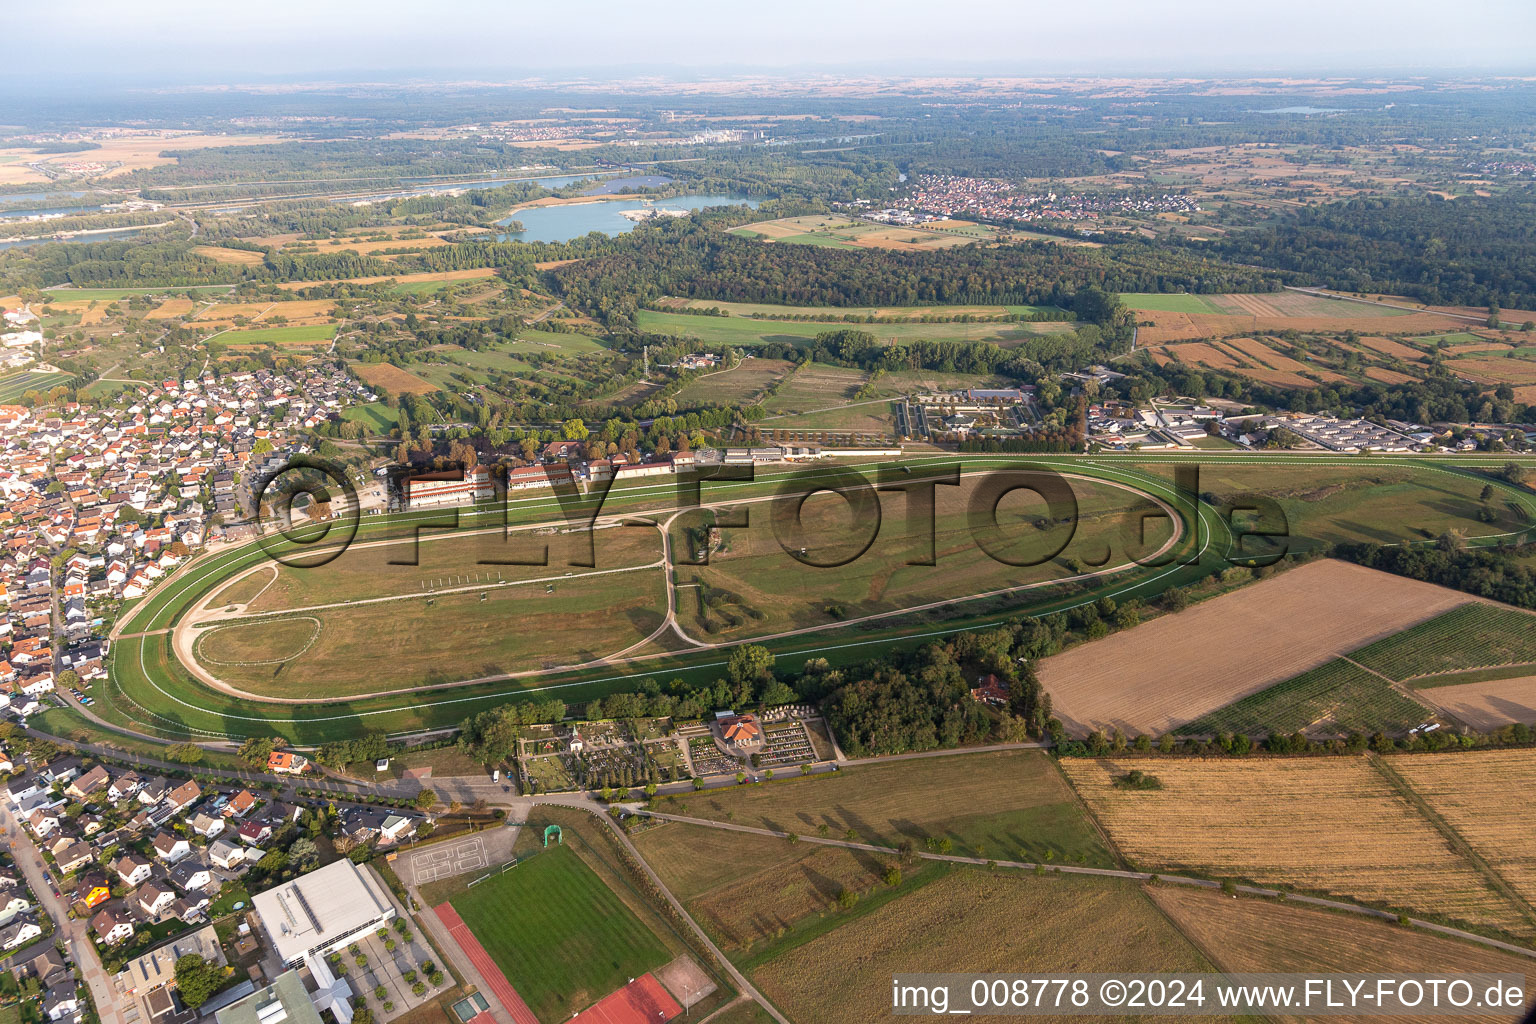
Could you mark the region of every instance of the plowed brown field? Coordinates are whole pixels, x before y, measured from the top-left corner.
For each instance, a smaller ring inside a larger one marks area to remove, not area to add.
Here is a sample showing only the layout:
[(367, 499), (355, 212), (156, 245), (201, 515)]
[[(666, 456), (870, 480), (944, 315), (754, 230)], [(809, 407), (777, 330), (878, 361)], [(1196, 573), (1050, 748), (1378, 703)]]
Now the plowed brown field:
[(1042, 684), (1051, 694), (1057, 714), (1072, 733), (1083, 734), (1092, 729), (1118, 727), (1130, 734), (1164, 732), (1366, 644), (1474, 599), (1462, 593), (1343, 562), (1322, 559), (1198, 605), (1044, 659), (1038, 669)]

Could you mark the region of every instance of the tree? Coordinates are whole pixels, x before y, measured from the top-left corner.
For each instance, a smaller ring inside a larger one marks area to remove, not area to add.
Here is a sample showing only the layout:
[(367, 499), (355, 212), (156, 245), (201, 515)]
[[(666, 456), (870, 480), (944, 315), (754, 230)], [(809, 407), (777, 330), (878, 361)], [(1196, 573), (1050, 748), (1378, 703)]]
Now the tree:
[(203, 756), (203, 749), (195, 743), (188, 742), (175, 744), (168, 748), (166, 757), (173, 761), (185, 764), (195, 764), (201, 761)]
[(292, 843), (288, 850), (288, 856), (290, 861), (297, 870), (306, 871), (318, 864), (319, 852), (314, 841), (301, 836)]
[(199, 954), (187, 954), (176, 960), (175, 967), (175, 979), (183, 1003), (190, 1008), (197, 1008), (214, 995), (224, 980), (224, 969), (208, 962)]
[(414, 801), (417, 808), (424, 811), (429, 809), (435, 805), (438, 801), (438, 797), (434, 790), (427, 788), (419, 792)]
[(253, 737), (243, 742), (239, 748), (238, 755), (241, 759), (254, 768), (265, 769), (272, 753), (276, 749), (278, 741), (275, 737)]
[(770, 678), (776, 657), (765, 647), (749, 644), (737, 648), (731, 655), (727, 664), (727, 675), (731, 682), (739, 686), (764, 682)]
[(56, 678), (56, 684), (68, 688), (73, 688), (78, 686), (80, 682), (80, 678), (77, 672), (72, 669), (65, 669), (60, 672)]

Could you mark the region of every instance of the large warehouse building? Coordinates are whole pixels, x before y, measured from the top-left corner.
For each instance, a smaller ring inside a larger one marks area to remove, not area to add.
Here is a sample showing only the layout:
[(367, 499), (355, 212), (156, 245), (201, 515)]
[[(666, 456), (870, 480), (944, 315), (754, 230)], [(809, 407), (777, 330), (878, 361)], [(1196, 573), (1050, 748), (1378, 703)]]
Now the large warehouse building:
[(395, 916), (394, 904), (375, 877), (345, 858), (255, 895), (251, 900), (272, 946), (285, 965), (296, 966), (312, 956), (317, 959), (380, 927)]

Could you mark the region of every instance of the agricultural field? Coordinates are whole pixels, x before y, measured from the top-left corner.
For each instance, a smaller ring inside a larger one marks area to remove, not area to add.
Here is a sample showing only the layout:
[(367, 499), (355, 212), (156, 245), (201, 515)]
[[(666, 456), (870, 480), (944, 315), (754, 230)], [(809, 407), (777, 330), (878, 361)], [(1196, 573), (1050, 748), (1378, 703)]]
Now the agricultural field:
[(1457, 683), (1458, 675), (1437, 677), (1414, 682), (1414, 696), (1445, 715), (1475, 730), (1487, 731), (1513, 723), (1536, 724), (1536, 674), (1525, 668), (1520, 674)]
[[(367, 276), (339, 279), (338, 283), (371, 284), (393, 282), (396, 293), (422, 294), (458, 282), (494, 278), (498, 275), (496, 268), (473, 268), (464, 270), (412, 274)], [(299, 290), (313, 286), (311, 281), (279, 282), (278, 287), (288, 290)]]
[(1281, 387), (1302, 388), (1344, 381), (1348, 378), (1305, 354), (1306, 362), (1285, 353), (1295, 350), (1293, 346), (1275, 338), (1241, 338), (1166, 345), (1150, 351), (1152, 359), (1161, 366), (1180, 365), (1238, 374), (1263, 383)]
[(666, 297), (656, 303), (666, 309), (720, 309), (735, 317), (750, 318), (754, 317), (791, 316), (826, 322), (844, 322), (846, 318), (858, 318), (844, 323), (855, 327), (862, 318), (888, 319), (961, 316), (992, 317), (1008, 314), (1026, 314), (1052, 312), (1062, 312), (1054, 307), (1021, 305), (986, 305), (944, 304), (921, 306), (860, 306), (842, 307), (804, 306)]
[(1033, 973), (1210, 971), (1209, 961), (1170, 924), (1134, 883), (1063, 876), (1044, 878), (960, 868), (909, 894), (860, 915), (856, 907), (849, 921), (771, 959), (751, 973), (754, 983), (793, 1020), (874, 1024), (890, 1018), (890, 977), (903, 972), (1014, 972), (1024, 965)]
[(516, 868), (497, 875), (449, 901), (536, 1016), (543, 1021), (563, 1020), (642, 974), (660, 967), (672, 959), (670, 951), (570, 848), (555, 845), (520, 862)]
[(1218, 305), (1210, 298), (1204, 295), (1185, 293), (1121, 293), (1120, 298), (1122, 303), (1130, 309), (1182, 313), (1197, 313), (1218, 314), (1225, 313), (1226, 309)]
[[(936, 488), (932, 564), (909, 564), (927, 558), (926, 538), (920, 551), (902, 528), (856, 517), (853, 506), (829, 492), (814, 495), (799, 508), (800, 529), (771, 527), (768, 508), (751, 512), (756, 528), (723, 531), (722, 546), (710, 555), (708, 566), (679, 566), (678, 618), (684, 629), (694, 637), (743, 638), (847, 620), (983, 594), (1046, 584), (1079, 574), (1070, 560), (1090, 557), (1110, 572), (1129, 565), (1134, 553), (1127, 546), (1125, 527), (1148, 515), (1144, 554), (1158, 549), (1172, 536), (1172, 523), (1149, 498), (1105, 483), (1081, 479), (1069, 480), (1077, 500), (1078, 518), (1071, 538), (1044, 518), (1045, 505), (1017, 494), (1005, 498), (997, 510), (1005, 546), (997, 552), (1014, 565), (998, 560), (978, 546), (966, 510), (981, 481), (972, 475), (955, 487)], [(903, 496), (892, 494), (881, 502), (895, 522), (906, 514)], [(857, 549), (874, 527), (879, 531), (862, 555)], [(806, 553), (792, 556), (797, 540)]]
[[(817, 925), (825, 915), (836, 912), (838, 895), (845, 889), (861, 894), (884, 893), (883, 876), (899, 859), (840, 847), (802, 843), (791, 846), (782, 840), (682, 823), (671, 822), (644, 830), (635, 840), (645, 859), (720, 945), (730, 953), (761, 957), (768, 948)], [(933, 863), (920, 861), (902, 869), (904, 889), (930, 880), (935, 872)]]
[[(1498, 893), (1476, 866), (1453, 849), (1443, 835), (1365, 757), (1222, 761), (1107, 759), (1063, 759), (1062, 768), (1121, 853), (1142, 870), (1190, 870), (1347, 897), (1395, 909), (1438, 915), (1474, 926), (1524, 936), (1536, 934), (1526, 910)], [(1150, 771), (1162, 783), (1159, 790), (1134, 790), (1117, 787), (1116, 780), (1134, 767)]]
[[(1334, 560), (1320, 560), (1292, 569), (1263, 581), (1042, 660), (1037, 667), (1042, 684), (1052, 696), (1055, 712), (1072, 733), (1117, 727), (1129, 734), (1157, 734), (1204, 721), (1204, 716), (1314, 668), (1347, 651), (1473, 599), (1458, 592)], [(1252, 623), (1252, 628), (1233, 629), (1233, 623)]]
[(855, 218), (828, 214), (785, 218), (773, 221), (757, 222), (731, 230), (738, 236), (788, 244), (816, 245), (850, 249), (879, 248), (910, 251), (940, 249), (953, 246), (994, 241), (1000, 236), (997, 229), (967, 221), (948, 220), (908, 226), (882, 224)]
[(231, 330), (219, 336), (220, 342), (230, 344), (264, 343), (289, 344), (329, 342), (336, 336), (337, 324), (323, 325), (304, 325)]
[(73, 379), (73, 375), (66, 373), (50, 373), (34, 371), (23, 372), (0, 378), (0, 404), (13, 404), (29, 391), (35, 390), (45, 392), (51, 388), (66, 384)]
[[(1307, 315), (1260, 315), (1245, 313), (1167, 310), (1155, 307), (1137, 310), (1140, 327), (1137, 341), (1140, 345), (1153, 347), (1184, 341), (1195, 341), (1261, 333), (1278, 333), (1293, 330), (1303, 333), (1355, 331), (1359, 334), (1379, 333), (1384, 329), (1407, 334), (1441, 331), (1458, 326), (1460, 322), (1432, 312), (1411, 312), (1333, 300), (1321, 299), (1327, 306)], [(1215, 306), (1222, 296), (1190, 296), (1204, 304)], [(1160, 296), (1148, 301), (1171, 298)]]
[(857, 369), (809, 363), (800, 367), (772, 396), (761, 403), (766, 414), (773, 415), (799, 413), (843, 405), (854, 400), (855, 394), (868, 378), (867, 374)]
[(1520, 749), (1459, 752), (1451, 756), (1416, 754), (1385, 758), (1385, 764), (1407, 782), (1416, 793), (1508, 883), (1529, 908), (1536, 907), (1536, 847), (1531, 842), (1530, 804), (1521, 796), (1536, 793), (1536, 750)]
[(1478, 602), (1457, 608), (1389, 638), (1385, 638), (1350, 654), (1351, 659), (1396, 681), (1417, 683), (1430, 677), (1469, 669), (1536, 663), (1536, 616), (1529, 612)]
[(438, 390), (437, 386), (405, 370), (388, 363), (352, 362), (347, 366), (356, 376), (373, 387), (386, 389), (389, 393), (398, 395), (403, 393), (424, 394)]
[(786, 361), (756, 358), (743, 360), (734, 367), (704, 373), (688, 383), (674, 396), (680, 409), (690, 409), (703, 407), (754, 404), (769, 387), (789, 373), (793, 364)]
[[(1372, 974), (1411, 974), (1425, 970), (1427, 965), (1444, 974), (1505, 973), (1532, 975), (1530, 959), (1414, 929), (1405, 930), (1393, 924), (1267, 900), (1232, 899), (1216, 892), (1166, 884), (1146, 889), (1149, 896), (1183, 934), (1212, 956), (1218, 969), (1230, 973), (1253, 972)], [(1488, 1024), (1506, 1024), (1510, 1017), (1506, 1013), (1458, 1018)], [(1359, 1024), (1382, 1019), (1378, 1016), (1332, 1016), (1316, 1019)], [(1434, 1024), (1443, 1018), (1402, 1016), (1393, 1020), (1424, 1024)], [(1527, 1005), (1536, 994), (1535, 978), (1528, 986)]]
[(956, 854), (1004, 859), (1112, 866), (1113, 861), (1049, 757), (1037, 751), (1024, 750), (930, 758), (849, 768), (835, 774), (778, 780), (765, 784), (662, 799), (656, 806), (657, 811), (816, 836), (824, 824), (832, 837), (843, 837), (851, 830), (860, 841), (894, 848), (908, 840), (921, 849), (929, 838), (949, 838)]
[(718, 317), (671, 313), (641, 309), (634, 314), (641, 331), (696, 338), (710, 345), (754, 347), (774, 342), (797, 343), (829, 331), (851, 329), (865, 330), (887, 345), (910, 340), (992, 341), (1004, 346), (1021, 343), (1039, 335), (1070, 332), (1074, 326), (1071, 322), (1053, 321), (1011, 323), (1007, 322), (890, 323), (850, 324), (836, 320), (821, 322), (758, 320), (742, 317)]
[(259, 265), (263, 262), (264, 256), (263, 252), (217, 246), (197, 246), (192, 250), (198, 254), (221, 262), (249, 266)]
[(1177, 728), (1179, 734), (1206, 736), (1229, 732), (1258, 737), (1271, 732), (1337, 736), (1352, 732), (1369, 735), (1379, 731), (1396, 736), (1433, 717), (1423, 705), (1397, 691), (1388, 681), (1346, 659), (1336, 659), (1262, 690)]

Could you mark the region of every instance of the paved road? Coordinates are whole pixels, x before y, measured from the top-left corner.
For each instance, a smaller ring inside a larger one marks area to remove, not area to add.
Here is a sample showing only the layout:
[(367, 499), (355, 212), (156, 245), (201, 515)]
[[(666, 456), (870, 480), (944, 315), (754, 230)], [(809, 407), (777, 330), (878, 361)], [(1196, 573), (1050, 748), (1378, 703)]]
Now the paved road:
[[(1154, 877), (1154, 873), (1053, 864), (1043, 865), (1032, 863), (913, 851), (913, 855), (923, 859), (979, 866), (992, 866), (1033, 871), (1041, 868), (1053, 872), (1145, 881)], [(1287, 902), (1305, 904), (1394, 922), (1398, 921), (1398, 915), (1345, 902), (1282, 892), (1276, 889), (1247, 885), (1236, 885), (1236, 894), (1273, 898), (1283, 897)], [(1465, 931), (1410, 917), (1409, 924), (1419, 928), (1534, 959), (1536, 951)], [(787, 840), (791, 833), (692, 817), (660, 813), (637, 808), (637, 813), (658, 819)], [(821, 845), (835, 846), (888, 855), (899, 855), (901, 851), (885, 846), (797, 834), (798, 841)], [(1221, 889), (1221, 882), (1159, 872), (1155, 876), (1162, 883), (1209, 889)]]
[(14, 858), (39, 904), (54, 922), (56, 930), (50, 941), (59, 940), (64, 942), (79, 972), (84, 976), (103, 1024), (123, 1024), (123, 1016), (112, 980), (104, 970), (94, 948), (86, 921), (70, 919), (64, 899), (54, 895), (52, 880), (45, 874), (41, 854), (8, 807), (0, 807), (0, 826), (7, 843), (14, 843)]

